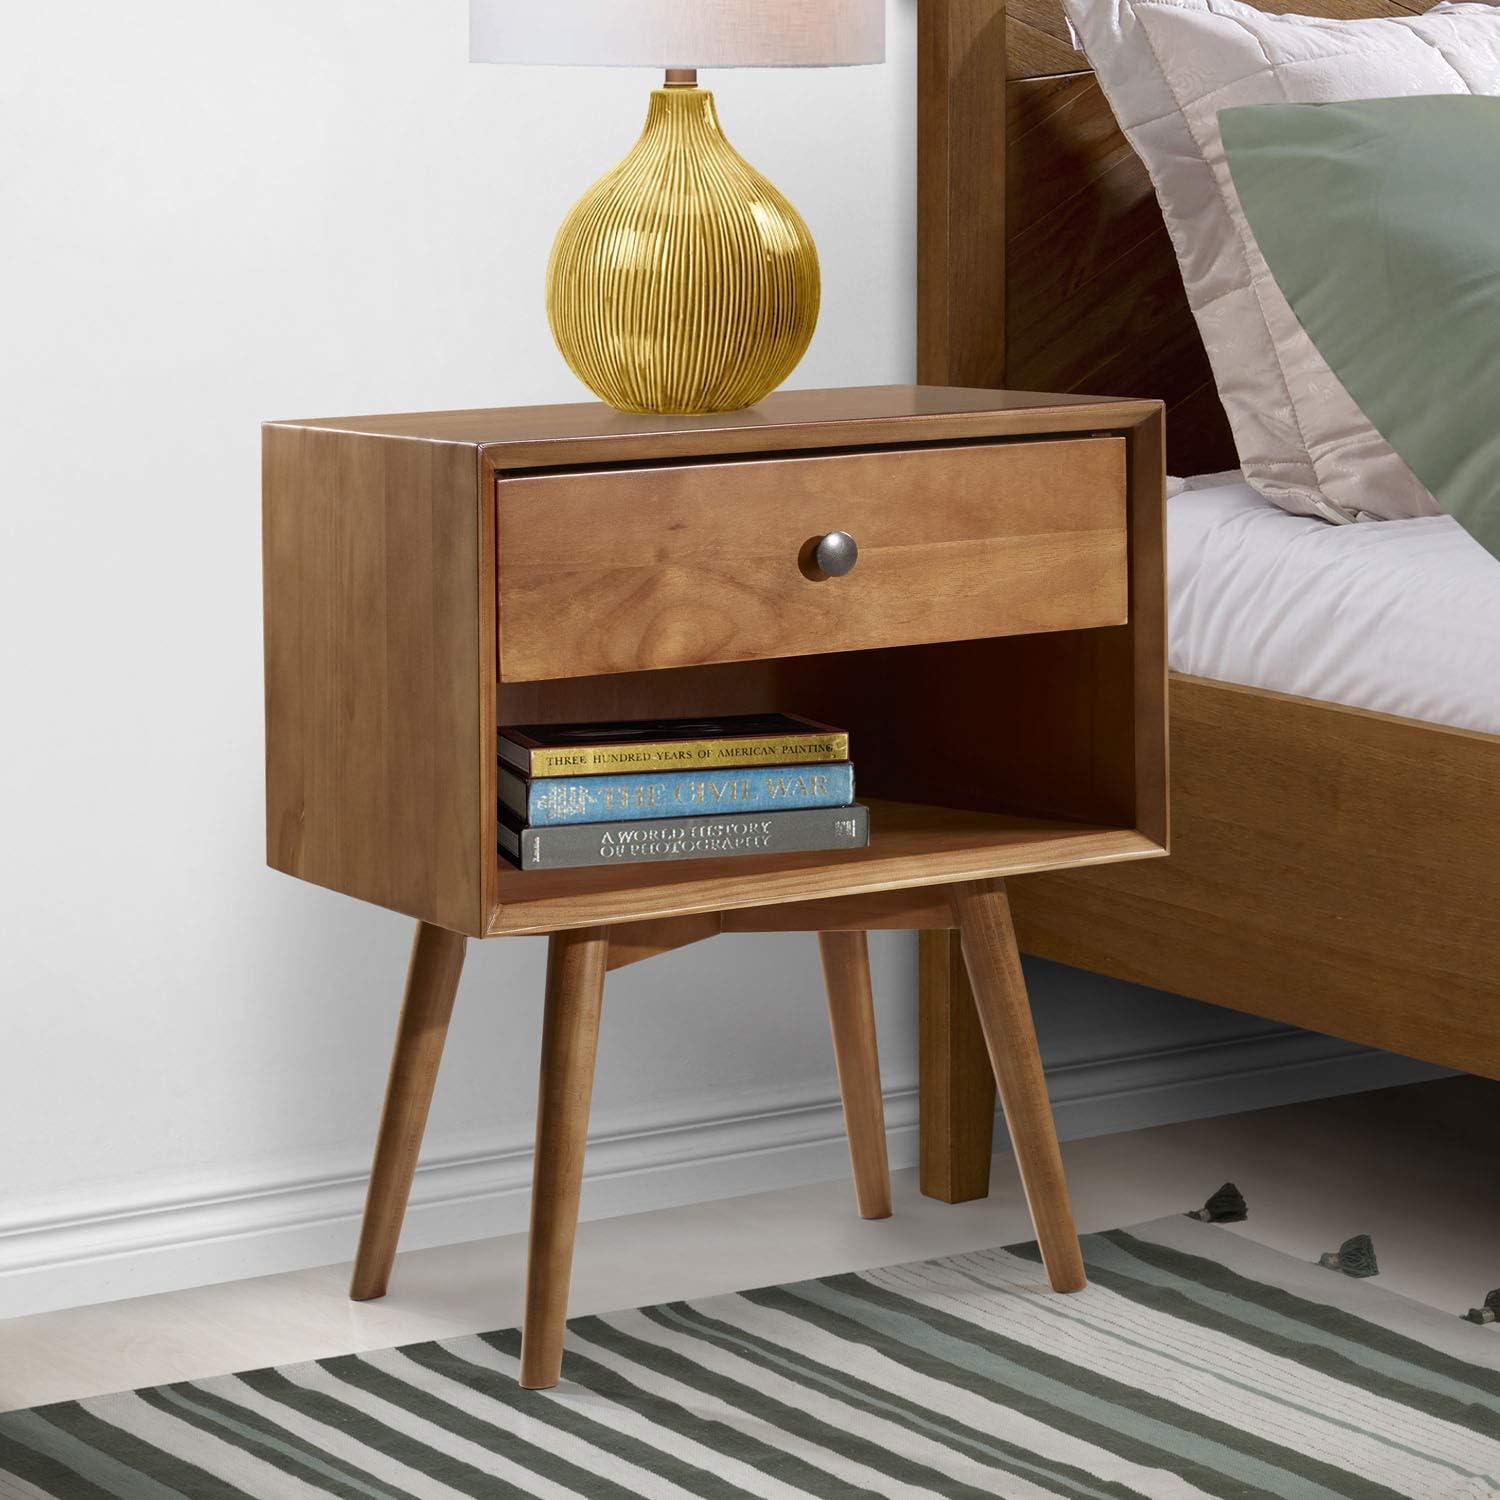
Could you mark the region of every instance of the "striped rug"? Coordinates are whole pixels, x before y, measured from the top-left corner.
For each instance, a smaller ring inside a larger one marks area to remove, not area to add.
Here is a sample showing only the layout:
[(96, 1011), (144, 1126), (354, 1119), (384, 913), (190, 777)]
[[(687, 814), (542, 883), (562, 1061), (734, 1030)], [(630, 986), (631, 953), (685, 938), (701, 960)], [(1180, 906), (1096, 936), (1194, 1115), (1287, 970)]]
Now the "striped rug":
[(1085, 1238), (1091, 1288), (1067, 1298), (1048, 1292), (1032, 1245), (572, 1321), (562, 1387), (542, 1394), (517, 1389), (518, 1334), (508, 1330), (0, 1415), (0, 1494), (11, 1500), (375, 1497), (380, 1500), (534, 1496), (602, 1500), (666, 1497), (1072, 1497), (1258, 1497), (1301, 1499), (1500, 1497), (1500, 1328), (1478, 1326), (1263, 1248), (1221, 1228), (1179, 1217)]

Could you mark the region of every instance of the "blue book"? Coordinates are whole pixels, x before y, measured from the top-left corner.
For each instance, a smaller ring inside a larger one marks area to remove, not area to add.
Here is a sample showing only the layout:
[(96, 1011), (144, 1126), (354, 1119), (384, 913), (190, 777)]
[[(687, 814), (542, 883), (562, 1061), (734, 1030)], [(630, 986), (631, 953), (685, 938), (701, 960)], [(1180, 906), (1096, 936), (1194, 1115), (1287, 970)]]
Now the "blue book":
[(499, 767), (500, 807), (516, 821), (532, 827), (850, 806), (854, 798), (853, 764), (845, 761), (823, 764), (541, 778), (527, 778), (505, 765)]

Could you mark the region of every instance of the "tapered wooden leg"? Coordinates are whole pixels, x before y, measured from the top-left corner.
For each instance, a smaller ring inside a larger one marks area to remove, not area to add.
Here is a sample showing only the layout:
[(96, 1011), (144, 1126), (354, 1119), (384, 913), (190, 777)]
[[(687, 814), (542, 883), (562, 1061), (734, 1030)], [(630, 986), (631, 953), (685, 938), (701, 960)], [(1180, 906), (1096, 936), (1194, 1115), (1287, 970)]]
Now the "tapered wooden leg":
[(353, 1300), (371, 1300), (385, 1295), (412, 1185), (464, 959), (466, 937), (426, 923), (419, 923), (413, 942), (406, 985), (350, 1291)]
[(865, 1219), (880, 1219), (891, 1215), (891, 1191), (867, 941), (864, 931), (828, 931), (818, 933), (827, 991), (829, 1014), (859, 1214)]
[(538, 1107), (520, 1384), (529, 1389), (552, 1387), (560, 1378), (566, 1316), (609, 942), (606, 928), (559, 932), (550, 937)]
[(995, 1078), (985, 1047), (957, 932), (926, 929), (919, 934), (919, 1022), (920, 1188), (924, 1195), (954, 1204), (985, 1197), (989, 1190), (995, 1107)]
[(1059, 1291), (1076, 1291), (1087, 1284), (1011, 917), (1003, 881), (956, 884), (950, 892), (981, 1027), (994, 1072), (1039, 1246), (1052, 1286)]

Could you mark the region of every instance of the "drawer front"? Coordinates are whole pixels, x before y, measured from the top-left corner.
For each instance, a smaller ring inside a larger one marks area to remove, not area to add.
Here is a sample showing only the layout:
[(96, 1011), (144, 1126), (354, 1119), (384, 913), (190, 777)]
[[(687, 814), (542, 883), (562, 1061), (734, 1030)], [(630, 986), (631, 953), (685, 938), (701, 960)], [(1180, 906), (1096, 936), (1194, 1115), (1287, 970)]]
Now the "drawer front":
[[(498, 481), (499, 676), (512, 682), (1120, 624), (1127, 618), (1126, 480), (1123, 438), (1084, 438), (501, 477)], [(811, 559), (818, 539), (838, 530), (852, 535), (859, 551), (854, 567), (840, 577), (822, 576)]]

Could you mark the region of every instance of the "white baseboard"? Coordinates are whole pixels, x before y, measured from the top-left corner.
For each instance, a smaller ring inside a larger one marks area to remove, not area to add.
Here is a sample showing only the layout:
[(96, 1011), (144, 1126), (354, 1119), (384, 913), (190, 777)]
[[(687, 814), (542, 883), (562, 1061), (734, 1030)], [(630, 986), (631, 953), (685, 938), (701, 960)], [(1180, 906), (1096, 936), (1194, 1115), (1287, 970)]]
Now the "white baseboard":
[[(336, 1172), (210, 1196), (197, 1196), (0, 1227), (0, 1318), (340, 1262), (351, 1258), (365, 1185), (364, 1161)], [(1048, 1070), (1059, 1132), (1065, 1140), (1236, 1112), (1443, 1076), (1445, 1070), (1308, 1033), (1278, 1030), (1195, 1046), (1088, 1060)], [(807, 1103), (591, 1137), (583, 1211), (586, 1217), (604, 1217), (827, 1180), (847, 1172), (841, 1113), (835, 1097)], [(409, 1250), (523, 1230), (529, 1208), (530, 1140), (499, 1149), (442, 1154), (419, 1168), (402, 1243)], [(909, 1083), (886, 1094), (890, 1155), (894, 1168), (914, 1166), (917, 1154), (917, 1090)]]

